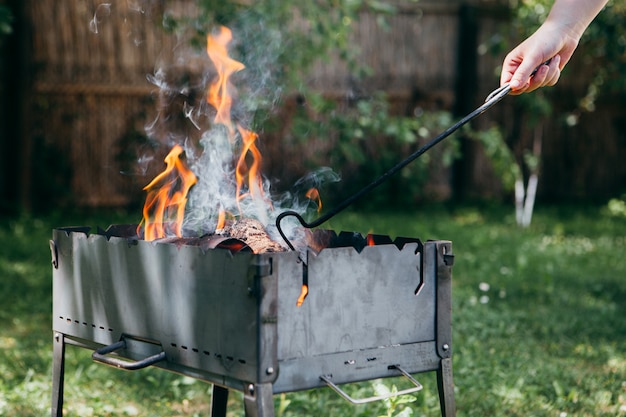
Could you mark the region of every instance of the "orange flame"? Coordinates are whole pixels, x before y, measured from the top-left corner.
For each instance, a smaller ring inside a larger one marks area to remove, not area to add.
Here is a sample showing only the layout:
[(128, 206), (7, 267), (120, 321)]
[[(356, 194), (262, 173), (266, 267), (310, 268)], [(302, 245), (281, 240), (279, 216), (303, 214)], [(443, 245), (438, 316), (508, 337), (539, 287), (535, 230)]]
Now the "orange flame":
[[(237, 194), (237, 200), (241, 200), (249, 194), (252, 198), (263, 197), (263, 184), (260, 169), (261, 159), (261, 154), (256, 145), (257, 134), (239, 126), (238, 127), (242, 140), (243, 144), (236, 168)], [(247, 194), (241, 191), (246, 178), (247, 177), (248, 190)], [(252, 161), (250, 165), (247, 165), (246, 158), (250, 154)]]
[(317, 212), (320, 213), (322, 209), (322, 201), (319, 192), (317, 188), (311, 188), (306, 192), (305, 197), (313, 201), (314, 201), (317, 206)]
[(215, 229), (215, 233), (222, 233), (224, 228), (226, 227), (228, 221), (232, 221), (236, 219), (236, 216), (229, 212), (222, 209), (223, 210), (219, 210), (217, 224)]
[[(232, 32), (227, 27), (221, 27), (217, 35), (207, 35), (207, 52), (218, 73), (216, 79), (209, 87), (207, 95), (207, 102), (216, 109), (215, 123), (223, 124), (228, 130), (231, 143), (235, 140), (237, 130), (242, 140), (242, 148), (235, 168), (236, 186), (236, 196), (237, 203), (247, 196), (254, 199), (263, 198), (263, 182), (260, 169), (262, 159), (261, 154), (256, 144), (258, 138), (257, 134), (236, 123), (236, 131), (231, 117), (231, 109), (233, 100), (229, 90), (231, 86), (229, 79), (235, 73), (245, 68), (243, 64), (229, 57), (227, 47), (232, 39)], [(247, 183), (247, 191), (243, 188)]]
[(147, 191), (146, 201), (143, 210), (143, 218), (137, 229), (138, 236), (144, 224), (144, 239), (149, 241), (163, 237), (172, 232), (178, 237), (182, 237), (182, 224), (188, 191), (197, 181), (195, 175), (189, 170), (180, 157), (183, 151), (181, 146), (175, 145), (165, 159), (166, 169), (158, 175), (143, 189)]
[(226, 214), (224, 210), (220, 210), (218, 214), (218, 219), (216, 227), (216, 231), (221, 231), (223, 230), (225, 226)]
[(304, 284), (303, 284), (301, 288), (301, 292), (297, 300), (296, 305), (298, 307), (300, 307), (303, 303), (308, 294), (309, 290), (308, 289), (308, 285)]
[(232, 32), (227, 27), (220, 27), (219, 33), (215, 36), (210, 34), (207, 38), (207, 54), (215, 66), (218, 74), (215, 82), (210, 85), (207, 95), (207, 102), (214, 107), (217, 111), (214, 122), (222, 124), (226, 126), (232, 139), (235, 133), (231, 119), (231, 108), (233, 100), (229, 92), (231, 87), (230, 80), (231, 75), (245, 68), (243, 64), (229, 57), (227, 47), (232, 39)]

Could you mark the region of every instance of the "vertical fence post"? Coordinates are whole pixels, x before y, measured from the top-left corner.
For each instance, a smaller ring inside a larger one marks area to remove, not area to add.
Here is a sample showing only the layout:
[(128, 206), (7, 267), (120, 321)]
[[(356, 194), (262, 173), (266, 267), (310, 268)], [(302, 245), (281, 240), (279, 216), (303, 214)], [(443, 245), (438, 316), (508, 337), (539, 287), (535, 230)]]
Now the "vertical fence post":
[(10, 0), (5, 3), (10, 9), (13, 16), (12, 31), (4, 40), (1, 52), (3, 56), (4, 66), (0, 72), (2, 76), (3, 91), (0, 108), (5, 119), (1, 126), (0, 149), (1, 153), (0, 170), (0, 197), (2, 201), (0, 208), (15, 211), (20, 204), (25, 209), (30, 209), (30, 136), (27, 131), (28, 121), (27, 115), (29, 103), (30, 61), (31, 57), (30, 32), (27, 18), (28, 1), (16, 0)]
[[(475, 106), (475, 98), (477, 93), (478, 75), (477, 65), (478, 29), (478, 24), (475, 7), (468, 4), (462, 4), (459, 9), (458, 20), (458, 44), (455, 87), (455, 102), (453, 112), (455, 116), (464, 115), (471, 111)], [(472, 180), (470, 174), (473, 154), (472, 143), (466, 138), (460, 136), (459, 141), (461, 158), (456, 160), (453, 167), (453, 192), (456, 198), (464, 198), (464, 194)]]

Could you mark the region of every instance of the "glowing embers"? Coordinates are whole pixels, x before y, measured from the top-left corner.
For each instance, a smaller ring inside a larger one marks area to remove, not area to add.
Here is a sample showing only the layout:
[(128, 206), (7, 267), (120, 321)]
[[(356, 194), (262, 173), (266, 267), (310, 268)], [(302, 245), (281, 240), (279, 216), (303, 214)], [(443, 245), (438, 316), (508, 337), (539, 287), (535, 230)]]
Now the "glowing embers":
[[(303, 238), (306, 243), (307, 250), (313, 253), (318, 253), (325, 249), (342, 248), (352, 248), (359, 253), (369, 246), (394, 245), (398, 250), (402, 250), (407, 243), (417, 243), (417, 252), (421, 251), (423, 246), (421, 239), (414, 238), (398, 237), (394, 239), (385, 235), (369, 234), (365, 236), (357, 232), (348, 232), (344, 231), (337, 233), (331, 230), (321, 229), (306, 230)], [(213, 249), (227, 249), (234, 253), (241, 252), (253, 252), (253, 250), (243, 239), (228, 235), (214, 233), (196, 237), (169, 237), (156, 239), (154, 243), (163, 244), (173, 244), (177, 246), (198, 246), (204, 250)], [(138, 238), (135, 232), (137, 225), (111, 225), (105, 230), (98, 228), (97, 234), (104, 236), (108, 239), (112, 237), (124, 238), (135, 242)], [(88, 235), (88, 227), (78, 230)]]

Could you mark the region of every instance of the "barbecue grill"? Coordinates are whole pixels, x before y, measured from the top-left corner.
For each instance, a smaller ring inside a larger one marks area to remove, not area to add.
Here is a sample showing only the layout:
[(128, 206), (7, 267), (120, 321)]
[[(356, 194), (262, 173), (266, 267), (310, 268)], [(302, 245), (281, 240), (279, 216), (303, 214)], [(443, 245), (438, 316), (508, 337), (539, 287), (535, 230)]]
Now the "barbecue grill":
[[(418, 239), (342, 233), (314, 230), (512, 92), (510, 84), (505, 84), (491, 92), (484, 103), (328, 213), (309, 223), (296, 211), (284, 211), (276, 218), (276, 228), (291, 251), (255, 253), (242, 241), (218, 235), (201, 238), (181, 238), (146, 241), (137, 237), (137, 225), (115, 226), (90, 234), (89, 227), (55, 228), (51, 245), (53, 272), (53, 322), (54, 338), (52, 416), (62, 416), (65, 345), (70, 344), (94, 350), (92, 357), (97, 361), (129, 371), (154, 366), (213, 383), (211, 415), (225, 417), (228, 393), (231, 389), (243, 391), (246, 417), (274, 415), (272, 394), (327, 386), (352, 403), (363, 403), (383, 398), (353, 399), (340, 388), (341, 384), (402, 375), (416, 385), (397, 394), (416, 392), (422, 388), (411, 374), (436, 371), (442, 417), (455, 417), (452, 371), (451, 314), (451, 271), (454, 258), (449, 241), (422, 241)], [(282, 229), (280, 220), (292, 216), (323, 246), (297, 251)], [(306, 302), (300, 306), (300, 282), (311, 290)]]
[[(56, 228), (50, 241), (53, 267), (53, 314), (54, 348), (52, 416), (62, 416), (65, 346), (69, 344), (93, 350), (93, 360), (127, 370), (154, 366), (213, 383), (211, 414), (225, 417), (228, 390), (243, 391), (246, 416), (274, 416), (272, 394), (329, 386), (354, 404), (381, 398), (352, 399), (340, 388), (341, 384), (403, 375), (416, 385), (404, 393), (418, 391), (421, 387), (411, 374), (436, 371), (442, 416), (455, 416), (451, 356), (451, 271), (453, 259), (450, 242), (376, 236), (314, 230), (312, 235), (321, 236), (327, 245), (320, 252), (309, 248), (304, 255), (296, 251), (254, 254), (242, 242), (224, 238), (170, 239), (150, 242), (137, 238), (135, 226), (114, 226), (91, 234), (88, 227)], [(310, 293), (300, 308), (296, 306), (302, 282), (308, 282)]]

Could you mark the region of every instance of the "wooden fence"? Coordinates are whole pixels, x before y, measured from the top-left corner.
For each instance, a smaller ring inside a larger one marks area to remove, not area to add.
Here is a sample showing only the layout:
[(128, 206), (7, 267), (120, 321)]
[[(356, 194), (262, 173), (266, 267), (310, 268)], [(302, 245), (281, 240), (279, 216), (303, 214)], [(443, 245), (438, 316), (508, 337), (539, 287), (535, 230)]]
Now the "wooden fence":
[[(193, 2), (183, 0), (171, 1), (104, 2), (95, 0), (26, 1), (25, 18), (29, 27), (31, 72), (26, 110), (24, 144), (21, 148), (22, 186), (31, 192), (21, 201), (39, 201), (47, 192), (52, 200), (70, 200), (79, 205), (98, 206), (124, 206), (141, 198), (141, 189), (160, 166), (154, 163), (147, 169), (137, 161), (141, 150), (151, 149), (151, 144), (143, 137), (144, 127), (158, 116), (157, 104), (163, 97), (145, 78), (153, 74), (165, 55), (181, 47), (175, 36), (164, 33), (161, 26), (163, 13), (193, 13)], [(384, 89), (388, 93), (397, 114), (411, 114), (418, 108), (449, 110), (461, 115), (474, 108), (499, 83), (494, 70), (502, 58), (483, 52), (491, 37), (506, 32), (506, 16), (496, 2), (478, 2), (483, 6), (462, 6), (460, 1), (423, 1), (402, 6), (399, 14), (389, 18), (389, 29), (379, 28), (373, 15), (364, 13), (356, 28), (355, 41), (375, 75), (358, 88)], [(604, 198), (624, 191), (626, 151), (622, 104), (605, 102), (595, 113), (582, 116), (575, 127), (566, 128), (559, 116), (545, 121), (540, 196), (559, 198)], [(463, 160), (452, 169), (436, 168), (428, 184), (437, 198), (448, 198), (454, 194), (470, 196), (502, 196), (502, 190), (478, 144), (466, 141)], [(355, 87), (342, 64), (335, 62), (317, 67), (312, 78), (313, 87), (328, 93), (341, 95)], [(268, 176), (282, 178), (295, 175), (284, 171), (289, 166), (304, 166), (297, 159), (307, 155), (274, 137), (267, 137), (268, 159), (282, 161), (288, 151), (292, 164), (269, 163)], [(517, 128), (521, 116), (515, 110), (514, 99), (508, 98), (499, 107), (480, 119), (476, 127), (499, 123), (513, 142), (513, 135), (527, 134)], [(584, 81), (570, 71), (561, 88), (574, 93), (561, 95), (555, 105), (557, 113), (571, 109)], [(574, 68), (583, 67), (583, 61), (575, 59), (570, 65)], [(186, 74), (197, 75), (192, 68)]]

